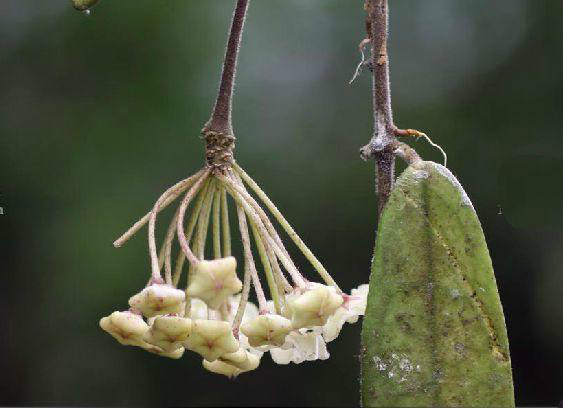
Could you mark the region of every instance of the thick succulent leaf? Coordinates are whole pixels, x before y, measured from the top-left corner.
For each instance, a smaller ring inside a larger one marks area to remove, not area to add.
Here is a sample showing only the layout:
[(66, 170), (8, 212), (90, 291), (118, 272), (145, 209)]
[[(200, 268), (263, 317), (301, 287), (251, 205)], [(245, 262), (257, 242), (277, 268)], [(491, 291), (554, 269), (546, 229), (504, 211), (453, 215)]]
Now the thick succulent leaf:
[(372, 267), (369, 296), (362, 332), (362, 401), (364, 406), (514, 406), (511, 366), (505, 322), (491, 262), (481, 226), (470, 201), (457, 180), (444, 166), (430, 162), (420, 162), (407, 168), (398, 179), (381, 219)]

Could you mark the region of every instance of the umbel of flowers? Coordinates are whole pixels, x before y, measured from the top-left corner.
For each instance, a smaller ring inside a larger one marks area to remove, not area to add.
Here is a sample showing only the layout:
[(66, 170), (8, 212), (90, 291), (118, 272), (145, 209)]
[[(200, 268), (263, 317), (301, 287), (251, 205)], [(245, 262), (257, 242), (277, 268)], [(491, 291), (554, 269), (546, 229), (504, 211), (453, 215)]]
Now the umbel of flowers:
[[(199, 354), (203, 359), (203, 367), (212, 372), (232, 377), (257, 368), (264, 353), (269, 352), (275, 363), (284, 364), (329, 358), (326, 343), (336, 338), (345, 322), (353, 323), (364, 313), (368, 287), (363, 285), (348, 294), (344, 293), (259, 186), (233, 159), (234, 139), (231, 121), (231, 103), (236, 63), (248, 0), (237, 0), (230, 30), (218, 94), (212, 115), (202, 131), (206, 144), (206, 163), (201, 170), (172, 186), (158, 198), (151, 211), (133, 225), (114, 245), (119, 248), (148, 222), (148, 245), (151, 262), (151, 275), (145, 288), (130, 298), (128, 310), (114, 312), (100, 320), (100, 326), (123, 345), (139, 347), (160, 356), (178, 359), (188, 350)], [(298, 270), (269, 216), (279, 224), (317, 273), (321, 282), (310, 281)], [(237, 260), (231, 255), (231, 230), (228, 206), (235, 205), (243, 251), (243, 265), (237, 269)], [(158, 252), (155, 237), (157, 214), (182, 196)], [(256, 292), (257, 306), (248, 300), (252, 289)], [(211, 235), (212, 248), (205, 249), (209, 231)], [(260, 269), (256, 264), (255, 255), (259, 258)]]
[[(345, 322), (354, 323), (364, 313), (368, 286), (363, 284), (349, 294), (343, 293), (333, 279), (254, 180), (232, 158), (234, 137), (203, 132), (207, 141), (207, 162), (203, 169), (166, 190), (158, 199), (151, 210), (113, 244), (118, 248), (148, 222), (148, 244), (151, 261), (151, 276), (145, 288), (130, 298), (128, 311), (116, 311), (100, 320), (100, 326), (123, 345), (136, 346), (160, 356), (179, 359), (187, 349), (203, 357), (203, 367), (212, 372), (232, 377), (257, 368), (264, 353), (268, 352), (278, 365), (329, 358), (326, 343), (336, 338)], [(296, 267), (266, 210), (270, 213), (304, 255), (322, 282), (309, 281)], [(228, 205), (235, 203), (244, 261), (241, 273), (237, 273), (237, 261), (231, 254), (231, 230)], [(158, 253), (155, 237), (157, 214), (182, 195)], [(206, 244), (209, 231), (212, 244), (206, 260)], [(172, 259), (173, 247), (176, 242), (180, 245), (174, 263)], [(249, 301), (251, 289), (256, 293), (257, 305)], [(260, 268), (256, 265), (255, 256), (260, 260)]]

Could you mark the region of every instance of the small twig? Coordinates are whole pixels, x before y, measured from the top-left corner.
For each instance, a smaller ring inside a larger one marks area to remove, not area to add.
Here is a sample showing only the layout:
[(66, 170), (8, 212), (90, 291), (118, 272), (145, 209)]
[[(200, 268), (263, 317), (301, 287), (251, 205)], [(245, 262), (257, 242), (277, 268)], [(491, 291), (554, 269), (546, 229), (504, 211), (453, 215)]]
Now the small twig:
[(393, 143), (392, 148), (393, 154), (394, 154), (400, 157), (409, 165), (422, 161), (420, 157), (415, 150), (406, 144), (401, 142), (397, 141)]

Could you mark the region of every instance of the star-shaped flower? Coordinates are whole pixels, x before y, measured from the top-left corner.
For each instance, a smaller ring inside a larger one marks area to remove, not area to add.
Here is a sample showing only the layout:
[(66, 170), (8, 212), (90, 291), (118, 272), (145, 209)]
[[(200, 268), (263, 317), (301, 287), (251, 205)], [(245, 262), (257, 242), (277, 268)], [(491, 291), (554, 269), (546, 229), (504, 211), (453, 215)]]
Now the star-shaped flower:
[(185, 347), (202, 355), (207, 360), (211, 362), (223, 355), (228, 353), (232, 353), (238, 350), (239, 344), (233, 335), (231, 326), (228, 322), (215, 320), (202, 320), (198, 319), (192, 321), (192, 333), (184, 343)]
[(367, 302), (367, 297), (369, 289), (369, 284), (363, 284), (356, 289), (352, 289), (351, 295), (343, 294), (343, 304), (338, 308), (334, 314), (329, 317), (326, 323), (323, 327), (323, 336), (326, 342), (329, 342), (335, 339), (339, 334), (344, 323), (353, 323), (357, 322), (359, 317), (364, 315)]
[(354, 289), (352, 289), (350, 297), (349, 295), (344, 296), (344, 302), (342, 306), (348, 310), (348, 314), (347, 323), (357, 323), (359, 316), (364, 316), (367, 303), (367, 298), (369, 291), (369, 284), (363, 284)]
[(228, 297), (238, 292), (242, 289), (242, 283), (236, 273), (236, 261), (234, 257), (230, 257), (212, 260), (204, 260), (197, 263), (189, 284), (187, 291), (189, 296), (201, 299), (212, 309), (218, 309)]
[(102, 318), (99, 323), (101, 328), (107, 332), (117, 340), (120, 344), (124, 345), (141, 346), (145, 343), (143, 339), (150, 328), (140, 315), (137, 314), (130, 311), (115, 311), (111, 315)]
[(144, 316), (149, 317), (166, 314), (180, 314), (184, 312), (185, 298), (185, 294), (183, 291), (166, 284), (153, 284), (143, 289), (141, 292), (133, 296), (129, 300), (129, 305), (133, 308), (142, 312)]
[(191, 332), (192, 326), (192, 320), (184, 317), (167, 315), (156, 317), (145, 337), (145, 341), (164, 350), (164, 351), (171, 352), (182, 347), (182, 342), (185, 341)]
[(274, 348), (270, 350), (272, 360), (278, 364), (287, 364), (291, 362), (299, 364), (305, 361), (323, 360), (328, 359), (330, 355), (327, 350), (325, 342), (320, 334), (318, 329), (312, 330), (301, 329), (291, 332), (286, 338), (286, 342), (281, 348)]
[(295, 297), (288, 301), (288, 310), (291, 314), (291, 320), (294, 329), (306, 328), (310, 328), (324, 325), (329, 317), (337, 310), (344, 301), (342, 295), (337, 293), (335, 287), (318, 284), (311, 289), (302, 294)]
[(281, 346), (285, 341), (286, 335), (293, 330), (291, 321), (281, 316), (273, 314), (266, 314), (255, 317), (241, 326), (241, 332), (247, 336), (250, 346), (254, 347), (267, 346)]

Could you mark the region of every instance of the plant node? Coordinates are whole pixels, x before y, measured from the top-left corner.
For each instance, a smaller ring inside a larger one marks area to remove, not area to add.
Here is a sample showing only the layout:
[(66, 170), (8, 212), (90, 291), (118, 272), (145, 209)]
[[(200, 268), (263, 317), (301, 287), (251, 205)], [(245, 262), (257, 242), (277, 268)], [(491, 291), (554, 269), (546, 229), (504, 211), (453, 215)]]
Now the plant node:
[(211, 130), (203, 129), (202, 133), (206, 143), (206, 162), (213, 172), (219, 171), (222, 173), (231, 168), (233, 161), (233, 152), (235, 145), (235, 138), (232, 134), (212, 131)]

